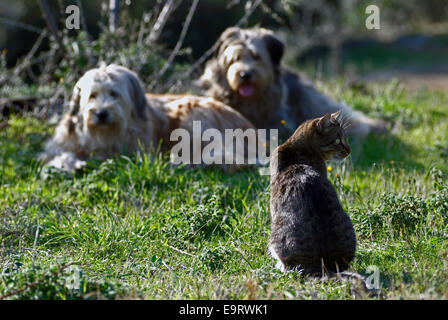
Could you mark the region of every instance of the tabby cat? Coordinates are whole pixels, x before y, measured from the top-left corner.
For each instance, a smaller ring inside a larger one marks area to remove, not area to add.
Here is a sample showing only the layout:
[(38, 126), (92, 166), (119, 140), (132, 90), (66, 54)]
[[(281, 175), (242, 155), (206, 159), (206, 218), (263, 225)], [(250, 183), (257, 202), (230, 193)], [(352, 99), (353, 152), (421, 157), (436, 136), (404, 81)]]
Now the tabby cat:
[(325, 161), (332, 159), (342, 160), (350, 154), (350, 149), (339, 119), (341, 111), (323, 116), (323, 117), (310, 120), (302, 124), (289, 139), (275, 150), (271, 158), (271, 195), (270, 206), (272, 222), (272, 229), (269, 248), (271, 253), (278, 261), (277, 265), (283, 272), (292, 269), (301, 270), (306, 274), (317, 274), (338, 272), (347, 269), (354, 256), (356, 247), (356, 237), (351, 220), (342, 208), (335, 190), (327, 177), (327, 169)]

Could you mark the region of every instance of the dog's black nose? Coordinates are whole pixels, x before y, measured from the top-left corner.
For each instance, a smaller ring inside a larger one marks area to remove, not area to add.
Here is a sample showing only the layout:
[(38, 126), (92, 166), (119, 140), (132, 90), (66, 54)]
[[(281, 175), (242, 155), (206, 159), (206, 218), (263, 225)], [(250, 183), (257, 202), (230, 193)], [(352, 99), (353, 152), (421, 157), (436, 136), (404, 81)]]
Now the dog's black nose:
[(106, 110), (102, 110), (98, 112), (97, 111), (96, 116), (99, 122), (105, 122), (109, 115), (109, 112)]
[(240, 78), (245, 81), (246, 81), (250, 80), (252, 75), (251, 74), (250, 72), (246, 71), (241, 71), (239, 74)]

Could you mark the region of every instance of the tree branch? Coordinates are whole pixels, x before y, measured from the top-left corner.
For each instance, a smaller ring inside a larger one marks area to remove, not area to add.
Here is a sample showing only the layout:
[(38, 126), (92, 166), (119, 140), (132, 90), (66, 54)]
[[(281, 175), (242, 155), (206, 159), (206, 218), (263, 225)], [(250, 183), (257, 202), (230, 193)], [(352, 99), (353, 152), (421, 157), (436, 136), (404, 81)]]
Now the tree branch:
[(120, 1), (118, 0), (110, 0), (109, 3), (109, 29), (111, 32), (115, 32), (119, 25), (119, 17), (120, 5)]
[(179, 38), (174, 48), (163, 67), (162, 68), (159, 72), (158, 77), (160, 78), (166, 71), (171, 65), (174, 59), (178, 54), (178, 53), (181, 48), (183, 43), (189, 27), (193, 16), (195, 12), (199, 0), (193, 0), (192, 5), (189, 11), (182, 30)]
[(50, 10), (48, 5), (47, 0), (39, 0), (38, 2), (43, 14), (44, 18), (51, 33), (52, 33), (56, 40), (59, 47), (62, 51), (65, 51), (65, 47), (63, 45), (62, 40), (59, 34), (57, 27)]
[(174, 0), (168, 0), (164, 6), (155, 23), (150, 33), (146, 42), (149, 43), (156, 42), (159, 37), (168, 19), (168, 18), (179, 2), (175, 3), (177, 2)]

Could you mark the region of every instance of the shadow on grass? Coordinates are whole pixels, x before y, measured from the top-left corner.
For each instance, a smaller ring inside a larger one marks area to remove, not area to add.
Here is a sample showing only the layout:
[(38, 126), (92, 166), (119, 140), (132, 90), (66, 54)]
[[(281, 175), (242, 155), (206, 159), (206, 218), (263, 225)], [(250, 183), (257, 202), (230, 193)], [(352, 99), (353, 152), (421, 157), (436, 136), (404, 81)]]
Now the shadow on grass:
[(352, 153), (353, 165), (355, 169), (369, 170), (374, 164), (382, 164), (386, 166), (398, 165), (402, 168), (411, 170), (412, 169), (420, 171), (425, 169), (425, 166), (417, 160), (416, 154), (418, 150), (391, 133), (386, 133), (380, 136), (370, 135), (363, 140), (350, 139), (350, 144), (352, 148)]
[(45, 137), (35, 133), (25, 134), (21, 137), (17, 138), (16, 137), (0, 136), (1, 143), (0, 154), (0, 180), (10, 178), (16, 179), (28, 177), (32, 172), (36, 172), (37, 167), (41, 164), (39, 163), (38, 156), (42, 150), (43, 141), (45, 140)]

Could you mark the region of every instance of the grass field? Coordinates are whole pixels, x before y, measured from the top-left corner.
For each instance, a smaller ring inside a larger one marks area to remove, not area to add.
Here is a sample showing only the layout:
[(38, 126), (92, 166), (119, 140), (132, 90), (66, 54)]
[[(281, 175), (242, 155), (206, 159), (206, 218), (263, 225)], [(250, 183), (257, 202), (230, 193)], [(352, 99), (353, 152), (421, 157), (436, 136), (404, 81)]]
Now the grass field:
[(353, 220), (358, 240), (356, 258), (349, 270), (368, 276), (367, 268), (372, 265), (378, 267), (382, 289), (378, 296), (368, 298), (356, 284), (338, 280), (322, 281), (293, 273), (284, 274), (274, 269), (275, 263), (267, 252), (267, 242), (270, 231), (269, 200), (269, 178), (252, 169), (228, 176), (219, 170), (190, 170), (180, 167), (170, 167), (166, 156), (146, 157), (118, 157), (102, 163), (94, 163), (91, 169), (73, 177), (56, 174), (45, 180), (40, 178), (40, 164), (35, 160), (45, 140), (52, 132), (44, 121), (30, 117), (10, 117), (8, 126), (0, 131), (0, 294), (9, 299), (80, 299), (92, 298), (198, 299), (391, 299), (448, 298), (448, 146), (448, 94), (428, 91), (408, 92), (394, 82), (382, 87), (373, 86), (364, 91), (343, 88), (341, 84), (334, 82), (325, 89), (335, 98), (344, 99), (356, 108), (374, 116), (384, 116), (393, 128), (387, 135), (380, 137), (370, 136), (363, 141), (351, 141), (353, 153), (344, 164), (330, 164), (329, 176), (335, 187), (346, 211)]

